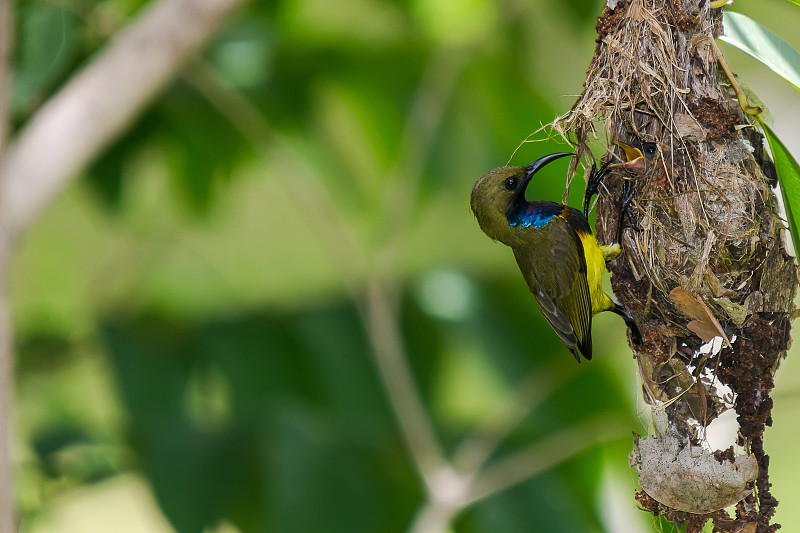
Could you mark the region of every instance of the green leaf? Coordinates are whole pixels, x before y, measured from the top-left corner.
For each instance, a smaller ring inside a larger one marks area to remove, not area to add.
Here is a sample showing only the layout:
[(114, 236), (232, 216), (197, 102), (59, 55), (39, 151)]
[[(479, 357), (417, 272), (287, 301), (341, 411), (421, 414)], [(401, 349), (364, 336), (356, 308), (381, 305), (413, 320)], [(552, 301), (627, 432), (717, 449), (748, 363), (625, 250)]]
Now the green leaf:
[(798, 230), (800, 226), (800, 165), (770, 127), (762, 120), (761, 125), (769, 144), (773, 157), (781, 188), (782, 196), (795, 249), (800, 245)]
[[(160, 508), (178, 533), (200, 533), (225, 519), (244, 533), (265, 531), (346, 533), (401, 532), (422, 496), (413, 470), (402, 452), (402, 442), (371, 365), (369, 345), (353, 304), (313, 307), (291, 314), (261, 313), (236, 315), (196, 322), (154, 315), (147, 318), (109, 317), (100, 328), (126, 413), (131, 452), (150, 483)], [(222, 410), (212, 413), (218, 403), (226, 404)], [(214, 375), (215, 382), (200, 378)]]
[(127, 171), (130, 167), (132, 158), (143, 149), (159, 129), (161, 123), (154, 113), (146, 113), (128, 132), (113, 143), (99, 156), (89, 169), (85, 181), (102, 206), (113, 212), (119, 210), (122, 205), (127, 182), (131, 181), (137, 177)]
[(19, 114), (27, 112), (45, 97), (64, 77), (77, 58), (78, 48), (77, 19), (66, 8), (48, 3), (32, 2), (20, 6), (18, 18), (18, 39), (15, 48), (12, 103), (14, 111)]
[(788, 43), (780, 37), (750, 18), (740, 13), (726, 11), (724, 18), (724, 33), (720, 39), (757, 59), (791, 83), (796, 89), (800, 90), (800, 54)]
[(178, 82), (168, 90), (154, 110), (157, 116), (163, 121), (167, 156), (173, 176), (189, 207), (195, 210), (198, 215), (208, 213), (214, 200), (215, 189), (230, 177), (235, 163), (240, 155), (247, 146), (238, 131), (211, 103), (186, 83)]

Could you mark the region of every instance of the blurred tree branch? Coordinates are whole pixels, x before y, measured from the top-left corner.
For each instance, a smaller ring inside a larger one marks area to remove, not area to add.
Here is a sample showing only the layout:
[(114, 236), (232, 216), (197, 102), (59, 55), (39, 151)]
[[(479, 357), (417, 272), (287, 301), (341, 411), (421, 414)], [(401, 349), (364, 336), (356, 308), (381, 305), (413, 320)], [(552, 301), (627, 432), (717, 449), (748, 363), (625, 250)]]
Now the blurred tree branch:
[(536, 443), (488, 466), (476, 465), (474, 470), (442, 472), (438, 480), (439, 489), (419, 512), (409, 532), (414, 533), (440, 533), (448, 530), (451, 520), (466, 507), (512, 487), (553, 467), (569, 458), (598, 444), (618, 439), (625, 431), (623, 422), (606, 416), (580, 423), (548, 436)]
[(505, 398), (495, 411), (488, 417), (468, 436), (463, 440), (453, 454), (453, 464), (460, 472), (478, 471), (490, 458), (508, 436), (522, 421), (532, 411), (577, 374), (578, 369), (577, 365), (564, 366), (559, 362), (530, 375), (519, 383), (514, 391)]
[(62, 188), (128, 125), (166, 84), (172, 79), (188, 57), (204, 43), (221, 22), (224, 16), (244, 0), (161, 0), (148, 6), (142, 15), (112, 39), (109, 45), (33, 116), (8, 146), (0, 169), (2, 202), (0, 206), (6, 230), (12, 240), (28, 227)]

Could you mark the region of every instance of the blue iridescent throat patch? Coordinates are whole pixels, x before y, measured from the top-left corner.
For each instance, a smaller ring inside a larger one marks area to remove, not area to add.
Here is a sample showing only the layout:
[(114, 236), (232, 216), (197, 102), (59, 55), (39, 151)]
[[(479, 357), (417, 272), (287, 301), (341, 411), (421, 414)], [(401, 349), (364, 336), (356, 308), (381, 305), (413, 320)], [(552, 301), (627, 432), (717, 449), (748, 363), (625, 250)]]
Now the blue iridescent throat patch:
[(553, 203), (545, 206), (534, 206), (529, 204), (519, 209), (513, 210), (507, 213), (507, 219), (511, 227), (521, 226), (523, 228), (533, 227), (538, 229), (543, 227), (549, 223), (552, 218), (560, 213), (563, 206)]

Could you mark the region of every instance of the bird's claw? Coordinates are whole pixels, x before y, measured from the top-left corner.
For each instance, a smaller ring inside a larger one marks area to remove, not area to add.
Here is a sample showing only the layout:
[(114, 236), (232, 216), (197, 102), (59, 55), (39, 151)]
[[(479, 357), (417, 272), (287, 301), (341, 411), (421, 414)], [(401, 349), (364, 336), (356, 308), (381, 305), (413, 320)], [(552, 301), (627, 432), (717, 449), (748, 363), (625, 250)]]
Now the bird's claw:
[(592, 170), (587, 184), (586, 189), (587, 194), (595, 195), (598, 191), (599, 185), (602, 180), (608, 172), (608, 168), (610, 164), (610, 161), (605, 163), (600, 167), (599, 172), (597, 169), (596, 163), (593, 162), (592, 166)]
[(623, 216), (627, 217), (630, 227), (634, 230), (638, 232), (642, 231), (641, 227), (635, 221), (630, 204), (633, 199), (635, 191), (634, 181), (629, 180), (624, 180), (622, 186), (622, 192), (617, 202), (617, 206), (620, 213), (620, 223), (621, 225)]
[(599, 192), (599, 185), (604, 177), (609, 172), (608, 168), (610, 164), (610, 160), (601, 166), (599, 170), (594, 162), (592, 164), (592, 168), (586, 187), (584, 195), (584, 214), (588, 217), (590, 203), (593, 196)]
[(622, 186), (622, 191), (620, 196), (617, 202), (617, 206), (620, 210), (624, 210), (628, 208), (630, 203), (633, 198), (635, 190), (633, 181), (629, 180), (624, 180)]

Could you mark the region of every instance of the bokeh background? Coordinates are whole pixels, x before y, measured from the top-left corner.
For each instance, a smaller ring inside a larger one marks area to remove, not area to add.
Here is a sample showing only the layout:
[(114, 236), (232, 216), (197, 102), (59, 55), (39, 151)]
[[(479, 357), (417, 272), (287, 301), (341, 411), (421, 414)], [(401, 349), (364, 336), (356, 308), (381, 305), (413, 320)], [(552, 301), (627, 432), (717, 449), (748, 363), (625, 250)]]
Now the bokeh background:
[[(563, 147), (542, 133), (521, 146), (526, 137), (572, 105), (594, 49), (594, 24), (603, 2), (575, 0), (289, 0), (252, 2), (238, 12), (145, 113), (60, 197), (30, 231), (13, 258), (11, 301), (16, 338), (15, 465), (23, 532), (331, 532), (423, 532), (420, 516), (428, 500), (418, 454), (428, 435), (447, 458), (458, 458), (475, 443), (494, 440), (485, 469), (521, 458), (526, 467), (499, 474), (510, 485), (468, 505), (445, 530), (456, 532), (630, 532), (671, 531), (634, 505), (635, 475), (627, 465), (632, 431), (648, 431), (621, 319), (600, 315), (594, 322), (595, 361), (578, 366), (552, 334), (527, 291), (510, 252), (481, 234), (468, 208), (469, 189), (480, 173), (509, 161), (520, 165)], [(137, 0), (19, 1), (13, 103), (15, 124), (21, 124), (147, 2)], [(796, 446), (800, 433), (800, 354), (792, 354), (777, 377), (773, 428), (766, 432), (779, 520), (787, 531), (800, 530)], [(721, 44), (734, 69), (772, 111), (777, 133), (800, 155), (800, 100), (796, 91), (757, 62)], [(784, 0), (741, 1), (734, 6), (800, 47), (800, 8)], [(530, 191), (539, 198), (559, 199), (565, 190), (565, 162), (541, 171)], [(576, 206), (583, 186), (576, 182), (571, 198)]]

